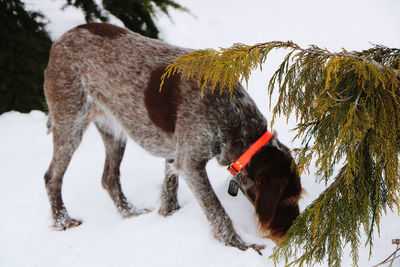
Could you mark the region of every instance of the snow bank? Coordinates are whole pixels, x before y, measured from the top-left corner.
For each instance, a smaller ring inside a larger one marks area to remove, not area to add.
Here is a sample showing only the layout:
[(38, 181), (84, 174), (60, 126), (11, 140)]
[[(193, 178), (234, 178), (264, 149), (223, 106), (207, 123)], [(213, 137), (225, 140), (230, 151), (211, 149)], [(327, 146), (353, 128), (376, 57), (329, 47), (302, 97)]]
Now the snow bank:
[[(259, 237), (252, 206), (241, 193), (236, 199), (226, 193), (229, 179), (226, 170), (213, 161), (207, 166), (212, 185), (234, 223), (238, 233), (247, 241), (266, 245), (262, 258), (252, 250), (244, 252), (224, 246), (213, 238), (207, 221), (190, 191), (181, 179), (178, 195), (181, 209), (171, 217), (165, 218), (158, 215), (158, 198), (163, 177), (163, 160), (152, 157), (132, 142), (128, 142), (127, 150), (121, 168), (123, 189), (130, 201), (139, 207), (154, 208), (153, 212), (136, 218), (122, 219), (100, 183), (104, 159), (104, 151), (101, 139), (94, 127), (89, 127), (79, 148), (73, 158), (64, 180), (63, 195), (65, 203), (71, 215), (83, 219), (84, 223), (79, 227), (63, 232), (55, 231), (51, 226), (50, 209), (42, 178), (49, 164), (52, 153), (51, 135), (46, 135), (46, 116), (41, 112), (33, 111), (29, 114), (10, 112), (0, 115), (0, 209), (2, 216), (0, 222), (0, 266), (227, 266), (273, 266), (268, 258), (274, 245), (271, 241)], [(400, 35), (398, 30), (400, 2), (391, 0), (373, 1), (322, 1), (204, 0), (179, 1), (191, 10), (193, 15), (171, 11), (172, 21), (162, 15), (157, 22), (162, 31), (162, 38), (170, 43), (191, 48), (225, 47), (237, 42), (250, 44), (271, 40), (292, 40), (302, 45), (315, 44), (335, 51), (343, 47), (349, 50), (360, 50), (369, 46), (369, 42), (399, 47)], [(40, 10), (51, 19), (49, 26), (53, 38), (57, 38), (68, 29), (84, 22), (83, 15), (72, 7), (63, 12), (59, 11), (64, 1), (40, 0), (25, 0), (31, 10)], [(370, 251), (362, 246), (360, 250), (360, 266), (370, 266), (386, 258), (394, 249), (390, 239), (400, 237), (400, 216), (389, 212), (382, 222), (381, 236), (377, 237), (371, 260), (367, 259)], [(267, 82), (283, 55), (277, 53), (264, 68), (264, 72), (255, 72), (249, 84), (249, 92), (267, 118), (271, 119), (266, 92)], [(302, 176), (302, 183), (308, 193), (300, 202), (302, 210), (323, 190), (324, 185), (316, 184), (312, 173)], [(277, 121), (275, 127), (282, 142), (292, 147), (297, 145), (290, 142), (293, 135), (294, 120), (282, 118)], [(344, 255), (343, 266), (351, 266), (350, 258)]]

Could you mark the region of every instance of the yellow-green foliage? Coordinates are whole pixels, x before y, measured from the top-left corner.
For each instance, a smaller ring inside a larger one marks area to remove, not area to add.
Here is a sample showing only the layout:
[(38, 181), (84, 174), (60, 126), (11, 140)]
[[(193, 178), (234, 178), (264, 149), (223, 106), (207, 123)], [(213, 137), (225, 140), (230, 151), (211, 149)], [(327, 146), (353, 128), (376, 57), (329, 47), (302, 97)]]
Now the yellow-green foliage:
[[(302, 139), (302, 147), (295, 150), (299, 168), (308, 167), (313, 159), (316, 163), (318, 177), (331, 185), (303, 211), (288, 232), (286, 240), (276, 247), (272, 256), (276, 263), (282, 259), (289, 265), (309, 265), (327, 260), (329, 266), (340, 266), (343, 247), (350, 244), (353, 263), (357, 265), (361, 231), (363, 229), (368, 239), (367, 243), (372, 247), (374, 227), (379, 227), (381, 215), (388, 209), (393, 210), (400, 208), (400, 172), (399, 163), (400, 141), (400, 82), (399, 78), (400, 58), (400, 49), (392, 49), (382, 46), (376, 46), (361, 52), (349, 52), (345, 50), (339, 53), (332, 53), (314, 46), (304, 49), (291, 42), (268, 42), (251, 46), (236, 44), (230, 48), (217, 50), (199, 50), (174, 60), (167, 69), (163, 79), (174, 73), (181, 73), (183, 77), (196, 77), (203, 90), (210, 84), (213, 92), (215, 88), (233, 90), (238, 82), (248, 81), (251, 71), (262, 66), (270, 52), (275, 49), (283, 48), (288, 50), (288, 54), (269, 82), (268, 89), (270, 96), (277, 87), (279, 91), (279, 98), (273, 110), (274, 119), (277, 115), (289, 116), (293, 113), (297, 119), (297, 138)], [(339, 164), (343, 164), (338, 174), (333, 177), (335, 168)]]

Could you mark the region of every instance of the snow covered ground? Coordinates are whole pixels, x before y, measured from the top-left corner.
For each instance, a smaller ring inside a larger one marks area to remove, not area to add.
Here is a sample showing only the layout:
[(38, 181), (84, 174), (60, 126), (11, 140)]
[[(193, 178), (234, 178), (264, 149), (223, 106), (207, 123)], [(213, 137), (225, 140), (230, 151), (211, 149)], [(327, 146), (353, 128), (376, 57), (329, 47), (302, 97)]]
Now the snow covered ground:
[[(0, 222), (0, 266), (219, 266), (273, 266), (268, 258), (274, 245), (271, 241), (258, 237), (256, 222), (251, 204), (241, 194), (236, 198), (230, 197), (226, 192), (229, 177), (226, 171), (213, 160), (207, 167), (212, 184), (217, 194), (233, 221), (238, 233), (247, 241), (267, 245), (262, 257), (251, 250), (244, 252), (224, 246), (213, 238), (207, 221), (189, 189), (181, 178), (178, 196), (182, 208), (171, 217), (165, 218), (158, 215), (158, 198), (163, 177), (163, 160), (151, 156), (130, 141), (121, 168), (123, 189), (130, 200), (139, 207), (154, 208), (152, 213), (129, 219), (122, 219), (100, 183), (104, 159), (104, 148), (100, 137), (94, 127), (90, 127), (85, 134), (83, 141), (73, 158), (64, 180), (63, 194), (66, 205), (71, 215), (85, 221), (81, 226), (63, 232), (55, 231), (51, 226), (50, 209), (42, 177), (51, 159), (52, 149), (51, 135), (46, 135), (45, 114), (34, 110), (29, 114), (10, 112), (0, 115), (0, 210), (2, 215)], [(237, 42), (250, 44), (272, 40), (292, 40), (304, 46), (314, 44), (336, 51), (343, 47), (349, 50), (359, 50), (369, 47), (369, 42), (395, 47), (400, 46), (399, 17), (400, 2), (396, 0), (317, 1), (273, 0), (180, 0), (182, 4), (190, 9), (193, 15), (171, 11), (172, 21), (161, 15), (158, 22), (164, 40), (177, 45), (194, 48), (225, 47)], [(62, 0), (25, 0), (29, 9), (40, 10), (50, 18), (49, 28), (54, 39), (70, 28), (84, 22), (81, 12), (69, 7), (61, 13)], [(382, 219), (381, 236), (376, 236), (372, 259), (368, 258), (369, 250), (361, 245), (359, 266), (372, 266), (387, 257), (394, 249), (390, 239), (400, 237), (400, 218), (397, 213), (389, 213)], [(262, 72), (255, 72), (249, 84), (249, 92), (267, 119), (271, 119), (266, 92), (266, 84), (282, 55), (277, 53), (264, 68)], [(302, 210), (323, 190), (324, 185), (314, 183), (315, 176), (312, 172), (302, 176), (302, 183), (308, 193), (300, 202)], [(293, 148), (297, 143), (292, 143), (294, 120), (282, 118), (274, 125), (282, 142)], [(343, 259), (343, 266), (351, 266), (351, 261), (346, 253)]]

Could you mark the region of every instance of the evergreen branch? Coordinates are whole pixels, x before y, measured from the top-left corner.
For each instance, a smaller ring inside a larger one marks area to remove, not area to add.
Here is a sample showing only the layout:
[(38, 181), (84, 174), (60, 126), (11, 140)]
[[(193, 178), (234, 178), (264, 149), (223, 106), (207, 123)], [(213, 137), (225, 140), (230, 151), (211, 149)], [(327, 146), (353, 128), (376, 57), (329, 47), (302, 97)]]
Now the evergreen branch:
[[(325, 49), (321, 49), (315, 46), (305, 49), (290, 41), (285, 42), (279, 41), (271, 41), (263, 43), (259, 43), (252, 46), (241, 44), (235, 44), (230, 48), (220, 48), (220, 50), (208, 49), (198, 50), (173, 60), (166, 70), (172, 69), (174, 72), (181, 73), (183, 78), (187, 73), (187, 78), (191, 77), (198, 71), (197, 79), (201, 82), (202, 89), (211, 84), (213, 92), (217, 85), (221, 87), (221, 90), (226, 87), (232, 92), (237, 84), (245, 80), (247, 84), (251, 70), (262, 68), (262, 64), (266, 61), (268, 54), (274, 49), (289, 49), (300, 52), (294, 57), (301, 57), (314, 56), (323, 57), (325, 61), (334, 58), (346, 58), (371, 64), (383, 72), (388, 72), (387, 67), (391, 70), (396, 77), (400, 79), (399, 70), (393, 67), (388, 67), (376, 61), (368, 54), (369, 50), (363, 52), (366, 56), (357, 52), (350, 53), (344, 50), (338, 53), (331, 52)], [(394, 59), (398, 53), (392, 53), (383, 56)], [(212, 69), (207, 63), (207, 61), (213, 61)], [(226, 69), (230, 69), (230, 73), (226, 75), (223, 74)], [(184, 66), (191, 65), (190, 71)], [(376, 46), (375, 49), (383, 47), (381, 46)], [(204, 70), (204, 64), (208, 67)], [(292, 58), (288, 58), (288, 62)], [(390, 49), (396, 51), (400, 50)]]
[(179, 73), (185, 78), (197, 78), (199, 86), (212, 92), (218, 87), (220, 91), (226, 89), (233, 91), (239, 82), (248, 81), (251, 71), (262, 66), (265, 62), (270, 52), (275, 49), (287, 49), (289, 52), (269, 81), (268, 89), (270, 99), (275, 88), (280, 89), (277, 102), (273, 109), (272, 125), (277, 115), (289, 116), (294, 113), (298, 122), (296, 138), (302, 139), (303, 148), (295, 149), (298, 168), (308, 167), (315, 158), (318, 177), (327, 183), (331, 180), (336, 166), (340, 163), (345, 162), (329, 187), (310, 205), (300, 215), (289, 230), (284, 241), (274, 249), (273, 258), (275, 262), (283, 258), (288, 266), (310, 264), (326, 260), (330, 266), (340, 266), (343, 246), (350, 245), (353, 264), (357, 265), (360, 240), (360, 225), (362, 225), (371, 249), (373, 244), (373, 232), (375, 228), (379, 229), (381, 215), (388, 209), (400, 209), (400, 166), (399, 162), (400, 150), (400, 82), (399, 75), (400, 63), (399, 50), (376, 45), (368, 50), (351, 52), (345, 51), (335, 53), (313, 46), (305, 49), (292, 42), (272, 41), (251, 46), (236, 44), (230, 48), (199, 50), (174, 60), (167, 68), (162, 80), (175, 73)]
[[(328, 92), (326, 92), (330, 98), (332, 98), (334, 101), (339, 102), (346, 102), (352, 99), (353, 97), (354, 96), (347, 97), (349, 98), (341, 99), (335, 98)], [(356, 98), (359, 99), (359, 97)]]
[[(296, 44), (293, 43), (288, 46), (287, 45), (287, 43), (280, 41), (274, 41), (270, 42), (260, 43), (249, 48), (249, 52), (250, 51), (257, 48), (258, 49), (268, 46), (272, 44), (277, 45), (282, 47), (289, 47), (295, 50), (315, 55), (333, 57), (342, 57), (356, 59), (361, 61), (368, 62), (374, 65), (379, 69), (384, 72), (384, 66), (373, 59), (369, 57), (364, 57), (358, 56), (351, 54), (342, 52), (336, 53), (330, 52), (326, 50), (316, 51), (318, 50), (310, 49), (305, 49), (300, 47)], [(400, 56), (400, 53), (393, 53), (395, 54), (388, 55), (384, 55), (384, 57), (387, 57)], [(399, 70), (393, 69), (392, 70), (398, 78), (400, 78), (399, 74)]]
[[(394, 239), (393, 241), (392, 239), (392, 244), (397, 244), (397, 246), (395, 250), (391, 255), (381, 262), (373, 266), (373, 267), (377, 267), (382, 265), (390, 263), (389, 267), (393, 266), (393, 263), (395, 259), (400, 258), (400, 239)], [(396, 254), (399, 253), (399, 255)]]

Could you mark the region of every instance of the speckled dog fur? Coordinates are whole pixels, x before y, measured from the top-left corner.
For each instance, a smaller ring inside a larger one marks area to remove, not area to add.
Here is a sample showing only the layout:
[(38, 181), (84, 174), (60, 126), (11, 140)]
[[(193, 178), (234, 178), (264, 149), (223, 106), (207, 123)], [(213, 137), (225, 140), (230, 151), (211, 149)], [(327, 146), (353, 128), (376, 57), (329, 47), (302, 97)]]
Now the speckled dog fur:
[[(194, 194), (210, 223), (215, 237), (225, 244), (244, 250), (249, 247), (260, 248), (255, 245), (248, 245), (237, 235), (228, 216), (210, 185), (205, 168), (207, 162), (215, 156), (221, 165), (227, 165), (236, 159), (267, 130), (267, 122), (243, 88), (239, 85), (231, 100), (227, 92), (221, 96), (206, 93), (202, 100), (196, 80), (181, 80), (178, 75), (166, 80), (163, 91), (159, 92), (160, 77), (170, 60), (192, 51), (147, 38), (120, 27), (102, 23), (89, 23), (75, 28), (64, 34), (52, 47), (48, 66), (45, 72), (45, 93), (50, 112), (49, 127), (53, 134), (54, 151), (50, 167), (44, 176), (56, 228), (63, 229), (79, 225), (81, 221), (70, 217), (62, 201), (61, 190), (63, 176), (73, 154), (80, 142), (85, 129), (90, 122), (94, 122), (102, 137), (107, 152), (102, 182), (123, 217), (135, 216), (148, 211), (136, 208), (129, 202), (121, 190), (119, 169), (128, 136), (153, 155), (166, 159), (166, 174), (162, 188), (160, 214), (166, 216), (179, 209), (177, 198), (178, 175), (182, 176)], [(238, 177), (242, 191), (254, 205), (263, 234), (279, 242), (299, 213), (298, 202), (301, 193), (300, 179), (293, 166), (293, 160), (288, 149), (281, 144), (274, 136), (272, 141), (260, 150)]]

